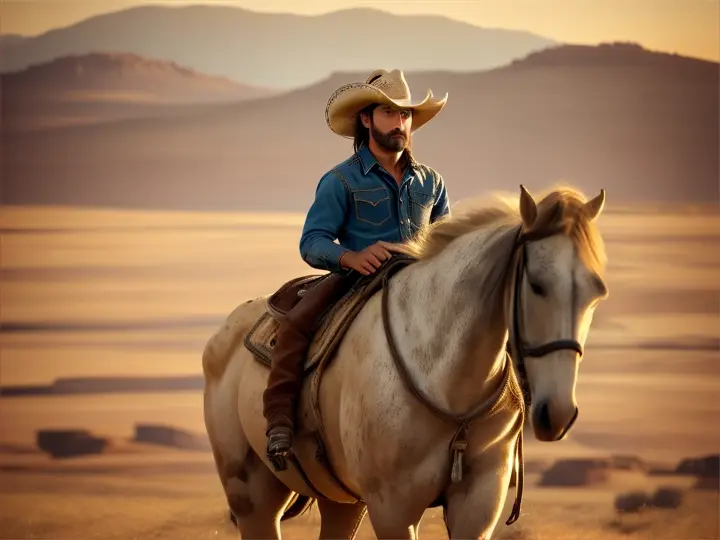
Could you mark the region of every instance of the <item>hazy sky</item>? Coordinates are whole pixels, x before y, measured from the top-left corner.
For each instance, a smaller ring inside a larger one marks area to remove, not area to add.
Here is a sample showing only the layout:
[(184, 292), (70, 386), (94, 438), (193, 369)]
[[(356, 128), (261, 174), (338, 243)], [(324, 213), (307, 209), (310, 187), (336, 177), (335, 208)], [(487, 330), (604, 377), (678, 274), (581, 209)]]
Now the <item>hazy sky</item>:
[(648, 48), (720, 61), (720, 0), (429, 0), (251, 0), (171, 0), (148, 2), (140, 0), (0, 0), (0, 24), (2, 33), (33, 35), (70, 24), (92, 15), (142, 4), (185, 5), (194, 4), (218, 4), (238, 6), (258, 11), (290, 12), (306, 14), (317, 14), (344, 8), (361, 6), (374, 7), (401, 14), (439, 14), (483, 26), (528, 30), (561, 41), (576, 43), (596, 43), (602, 41), (636, 41)]

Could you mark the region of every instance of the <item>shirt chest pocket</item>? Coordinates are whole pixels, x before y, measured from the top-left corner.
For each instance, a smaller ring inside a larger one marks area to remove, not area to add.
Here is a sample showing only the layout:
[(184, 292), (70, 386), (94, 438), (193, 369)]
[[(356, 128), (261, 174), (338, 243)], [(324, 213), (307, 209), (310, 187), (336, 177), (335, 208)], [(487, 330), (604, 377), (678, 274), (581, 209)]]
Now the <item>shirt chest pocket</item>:
[(390, 196), (387, 188), (381, 187), (376, 188), (353, 191), (353, 199), (356, 218), (358, 221), (367, 223), (376, 226), (382, 225), (391, 218)]
[(413, 224), (416, 228), (420, 228), (429, 223), (433, 205), (435, 201), (434, 194), (422, 191), (412, 189), (408, 189), (408, 194), (410, 202), (410, 217)]

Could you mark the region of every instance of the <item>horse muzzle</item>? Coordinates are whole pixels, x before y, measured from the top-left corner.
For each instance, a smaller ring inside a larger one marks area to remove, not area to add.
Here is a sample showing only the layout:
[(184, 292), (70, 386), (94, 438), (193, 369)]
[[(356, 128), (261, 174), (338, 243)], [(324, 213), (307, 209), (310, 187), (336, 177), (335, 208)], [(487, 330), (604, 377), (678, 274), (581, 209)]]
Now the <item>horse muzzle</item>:
[(541, 441), (548, 442), (552, 442), (562, 440), (576, 422), (579, 413), (579, 409), (575, 405), (573, 413), (569, 416), (555, 412), (555, 408), (551, 407), (548, 401), (542, 401), (535, 405), (532, 412), (532, 425), (536, 438)]

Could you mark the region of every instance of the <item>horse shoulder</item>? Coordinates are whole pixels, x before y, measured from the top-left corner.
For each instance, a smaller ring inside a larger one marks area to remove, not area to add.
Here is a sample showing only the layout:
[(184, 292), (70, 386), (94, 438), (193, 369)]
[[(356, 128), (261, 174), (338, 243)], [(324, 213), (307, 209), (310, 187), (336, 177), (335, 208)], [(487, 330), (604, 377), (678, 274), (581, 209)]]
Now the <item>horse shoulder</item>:
[(214, 333), (205, 345), (202, 356), (202, 362), (203, 372), (206, 379), (218, 379), (222, 377), (236, 347), (243, 339), (252, 326), (267, 308), (268, 294), (248, 301), (236, 307), (226, 318), (223, 325)]

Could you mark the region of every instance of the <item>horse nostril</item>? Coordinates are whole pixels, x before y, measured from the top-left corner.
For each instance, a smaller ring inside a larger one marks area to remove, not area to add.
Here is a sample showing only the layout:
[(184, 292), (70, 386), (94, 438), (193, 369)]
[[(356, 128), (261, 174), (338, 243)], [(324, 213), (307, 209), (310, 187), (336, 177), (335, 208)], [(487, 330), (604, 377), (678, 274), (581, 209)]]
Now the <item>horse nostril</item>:
[(550, 419), (549, 408), (546, 401), (538, 404), (535, 410), (536, 422), (537, 426), (544, 430), (551, 430), (551, 421)]

